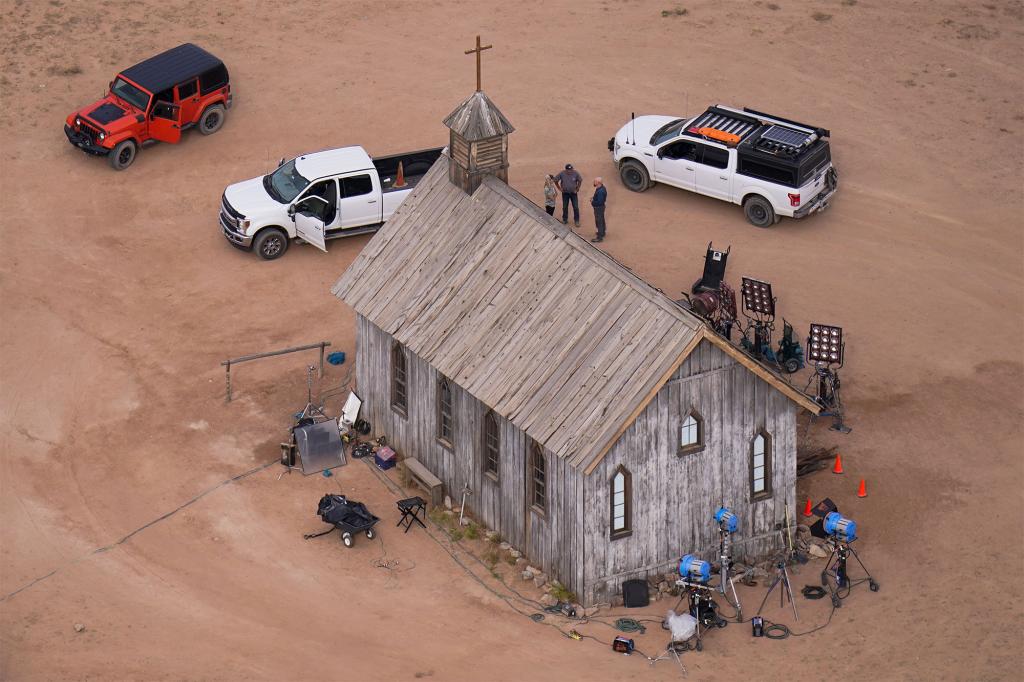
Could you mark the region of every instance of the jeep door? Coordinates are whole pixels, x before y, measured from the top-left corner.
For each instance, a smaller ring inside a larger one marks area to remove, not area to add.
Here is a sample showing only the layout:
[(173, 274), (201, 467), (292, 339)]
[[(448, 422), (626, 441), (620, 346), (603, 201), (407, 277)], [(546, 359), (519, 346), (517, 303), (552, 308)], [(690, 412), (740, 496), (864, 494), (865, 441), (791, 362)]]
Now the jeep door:
[(678, 140), (667, 144), (658, 149), (654, 165), (654, 180), (692, 191), (696, 189), (695, 179), (698, 154), (698, 144), (688, 140)]
[(347, 229), (376, 224), (381, 222), (381, 193), (378, 177), (376, 173), (361, 172), (361, 173), (341, 178), (341, 197), (339, 204), (341, 227)]
[(195, 122), (199, 113), (199, 99), (198, 87), (196, 77), (179, 84), (176, 88), (177, 102), (181, 108), (181, 120), (184, 126)]
[(696, 192), (724, 200), (731, 200), (731, 171), (728, 170), (730, 153), (726, 148), (708, 144), (698, 144), (699, 152), (695, 176)]
[(166, 101), (157, 101), (154, 105), (149, 118), (149, 134), (151, 138), (164, 142), (177, 143), (181, 138), (180, 119), (181, 108), (177, 105)]

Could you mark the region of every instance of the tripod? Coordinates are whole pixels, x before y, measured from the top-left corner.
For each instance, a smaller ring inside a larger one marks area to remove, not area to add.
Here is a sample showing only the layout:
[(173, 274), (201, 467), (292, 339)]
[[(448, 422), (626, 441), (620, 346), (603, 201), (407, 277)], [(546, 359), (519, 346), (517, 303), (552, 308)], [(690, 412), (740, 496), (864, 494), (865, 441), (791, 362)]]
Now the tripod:
[[(719, 532), (720, 538), (720, 557), (721, 563), (719, 592), (724, 596), (725, 600), (735, 608), (737, 622), (742, 624), (742, 616), (741, 605), (734, 584), (733, 580), (730, 576), (732, 563), (730, 550), (731, 546), (731, 533), (720, 526)], [(732, 590), (732, 600), (730, 600), (726, 587), (727, 583)]]
[[(880, 586), (873, 578), (849, 542), (843, 542), (833, 535), (829, 539), (832, 550), (825, 568), (821, 574), (822, 586), (828, 589), (832, 603), (835, 608), (841, 607), (841, 600), (848, 596), (853, 584), (849, 578), (847, 570), (847, 561), (851, 553), (868, 577), (857, 580), (861, 583), (866, 579), (872, 592), (877, 592)], [(846, 594), (840, 597), (839, 590), (846, 588)]]
[(784, 599), (787, 598), (791, 604), (795, 619), (799, 621), (797, 609), (784, 559), (780, 559), (777, 563), (777, 574), (761, 603), (757, 612), (759, 617), (771, 593), (782, 582), (782, 588), (780, 592), (780, 607), (784, 606)]

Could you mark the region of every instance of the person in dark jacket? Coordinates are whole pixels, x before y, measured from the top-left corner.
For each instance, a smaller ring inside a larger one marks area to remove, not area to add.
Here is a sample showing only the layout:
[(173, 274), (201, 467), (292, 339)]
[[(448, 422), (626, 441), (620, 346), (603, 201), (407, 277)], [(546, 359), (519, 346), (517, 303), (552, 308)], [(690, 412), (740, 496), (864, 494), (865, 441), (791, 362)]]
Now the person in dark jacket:
[(596, 189), (591, 200), (591, 204), (594, 211), (597, 234), (591, 241), (596, 243), (603, 241), (606, 233), (605, 210), (607, 199), (607, 190), (604, 185), (601, 176), (594, 179), (593, 184)]
[(572, 164), (566, 164), (565, 169), (556, 176), (555, 179), (558, 189), (562, 192), (562, 223), (567, 225), (568, 213), (568, 206), (571, 201), (573, 207), (574, 223), (576, 227), (579, 227), (579, 216), (578, 192), (582, 185), (582, 177), (574, 168)]

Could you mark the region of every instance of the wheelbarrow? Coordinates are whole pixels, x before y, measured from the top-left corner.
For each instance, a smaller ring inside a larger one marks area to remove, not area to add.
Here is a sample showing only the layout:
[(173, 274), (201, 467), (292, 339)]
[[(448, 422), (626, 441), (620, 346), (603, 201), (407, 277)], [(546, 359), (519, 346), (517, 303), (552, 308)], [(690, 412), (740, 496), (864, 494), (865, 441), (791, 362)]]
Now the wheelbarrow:
[(369, 539), (375, 538), (374, 526), (380, 519), (368, 511), (364, 503), (348, 500), (344, 495), (328, 494), (322, 497), (318, 504), (317, 513), (325, 523), (331, 524), (332, 528), (323, 532), (303, 535), (305, 539), (309, 539), (327, 534), (336, 530), (340, 530), (342, 543), (349, 548), (353, 546), (355, 536), (362, 533)]

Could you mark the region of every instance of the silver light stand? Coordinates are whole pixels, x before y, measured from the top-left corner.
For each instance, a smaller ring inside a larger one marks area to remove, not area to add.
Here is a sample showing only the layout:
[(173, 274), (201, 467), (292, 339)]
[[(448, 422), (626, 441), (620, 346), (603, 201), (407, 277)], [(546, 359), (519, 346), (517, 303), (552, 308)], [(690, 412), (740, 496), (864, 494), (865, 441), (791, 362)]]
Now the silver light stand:
[(845, 365), (845, 345), (842, 328), (837, 326), (811, 323), (806, 350), (808, 359), (814, 364), (815, 371), (805, 388), (805, 393), (811, 383), (815, 383), (816, 393), (815, 400), (823, 409), (819, 416), (830, 416), (834, 419), (831, 429), (845, 434), (850, 433), (852, 429), (844, 424), (840, 391), (840, 380), (838, 370)]
[(760, 605), (756, 615), (760, 616), (767, 601), (771, 593), (782, 582), (782, 588), (780, 591), (780, 607), (784, 607), (784, 600), (788, 598), (794, 614), (795, 620), (799, 621), (799, 617), (796, 604), (784, 559), (780, 558), (777, 563), (777, 574), (764, 597)]
[[(723, 595), (726, 601), (731, 603), (736, 610), (736, 619), (737, 623), (742, 623), (742, 613), (740, 601), (734, 585), (734, 578), (730, 576), (732, 567), (731, 550), (731, 537), (732, 533), (725, 529), (724, 524), (719, 523), (720, 546), (720, 559), (721, 563), (719, 592)], [(732, 591), (732, 600), (730, 601), (726, 586), (728, 584)]]

